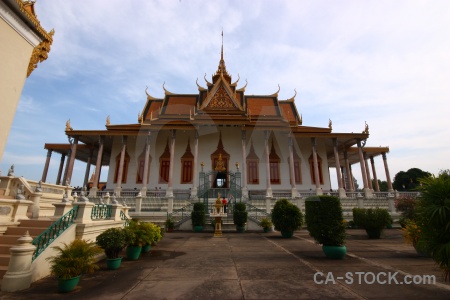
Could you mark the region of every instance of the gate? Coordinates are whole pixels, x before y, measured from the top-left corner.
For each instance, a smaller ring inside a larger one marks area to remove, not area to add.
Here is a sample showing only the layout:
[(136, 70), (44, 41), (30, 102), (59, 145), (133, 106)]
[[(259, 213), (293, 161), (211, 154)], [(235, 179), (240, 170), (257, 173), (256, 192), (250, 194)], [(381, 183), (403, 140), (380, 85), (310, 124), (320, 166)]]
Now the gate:
[(202, 199), (208, 213), (210, 210), (208, 198), (217, 198), (220, 192), (221, 198), (226, 198), (228, 202), (241, 202), (242, 198), (241, 173), (238, 171), (234, 173), (232, 172), (221, 172), (221, 175), (226, 174), (227, 178), (231, 178), (230, 179), (229, 187), (217, 188), (213, 188), (213, 183), (216, 179), (219, 172), (215, 171), (206, 172), (202, 171), (199, 174), (199, 182), (198, 193), (197, 195), (199, 199)]

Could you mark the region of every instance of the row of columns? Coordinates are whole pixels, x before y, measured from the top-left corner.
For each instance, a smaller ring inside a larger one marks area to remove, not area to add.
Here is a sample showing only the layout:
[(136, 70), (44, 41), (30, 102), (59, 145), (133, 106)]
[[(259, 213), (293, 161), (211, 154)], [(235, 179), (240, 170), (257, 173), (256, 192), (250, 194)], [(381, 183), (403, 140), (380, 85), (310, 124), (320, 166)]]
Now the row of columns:
[[(333, 147), (336, 164), (337, 178), (340, 197), (345, 197), (345, 189), (355, 191), (352, 170), (348, 158), (348, 154), (344, 150), (344, 158), (348, 181), (349, 186), (347, 187), (342, 173), (344, 168), (340, 166), (340, 162), (337, 139), (333, 138)], [(369, 170), (367, 153), (363, 151), (360, 139), (357, 144), (365, 195), (369, 197), (373, 189)], [(170, 153), (170, 161), (168, 185), (166, 192), (166, 197), (173, 200), (173, 173), (176, 130), (171, 130)], [(270, 173), (269, 144), (270, 130), (264, 131), (264, 143), (266, 163), (266, 198), (272, 198), (272, 191)], [(63, 184), (70, 185), (78, 142), (78, 138), (75, 137), (70, 149), (63, 179)], [(289, 168), (292, 197), (297, 197), (297, 192), (295, 182), (295, 176), (293, 152), (294, 152), (294, 138), (290, 133), (288, 137), (289, 161)], [(104, 138), (102, 135), (99, 139), (99, 146), (96, 163), (96, 171), (94, 175), (93, 186), (90, 191), (90, 195), (96, 195), (98, 185), (101, 172), (101, 167), (104, 145)], [(320, 186), (319, 168), (317, 154), (317, 145), (316, 138), (311, 138), (313, 162), (313, 167), (316, 189), (316, 194), (322, 194), (322, 190)], [(122, 142), (120, 156), (117, 184), (115, 190), (116, 194), (120, 196), (127, 140), (127, 136), (122, 136)], [(246, 157), (246, 132), (242, 130), (242, 158), (243, 164), (242, 168), (243, 190), (244, 195), (248, 195), (247, 180)], [(148, 165), (151, 147), (151, 132), (148, 132), (145, 145), (145, 156), (143, 180), (144, 184), (148, 179)], [(194, 138), (194, 174), (198, 173), (198, 140), (199, 136), (197, 131), (195, 131)], [(50, 148), (47, 153), (47, 157), (41, 181), (46, 182), (52, 151)], [(385, 152), (382, 154), (389, 191), (393, 191)], [(56, 184), (61, 184), (61, 178), (66, 155), (62, 153)], [(84, 185), (87, 184), (93, 153), (93, 148), (89, 156), (86, 169), (84, 181)], [(375, 168), (373, 157), (370, 157), (371, 166), (375, 181), (375, 190), (379, 191), (378, 181)], [(197, 193), (198, 177), (193, 175), (193, 187), (191, 190), (191, 197), (195, 198)], [(146, 183), (144, 185), (140, 192), (145, 195), (147, 191)]]

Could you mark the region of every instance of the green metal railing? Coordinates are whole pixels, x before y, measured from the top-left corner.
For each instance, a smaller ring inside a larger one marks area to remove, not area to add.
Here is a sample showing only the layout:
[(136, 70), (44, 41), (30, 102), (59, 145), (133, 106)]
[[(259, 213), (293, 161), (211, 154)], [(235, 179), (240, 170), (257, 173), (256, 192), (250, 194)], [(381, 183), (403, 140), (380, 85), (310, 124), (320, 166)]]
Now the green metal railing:
[(103, 204), (96, 204), (92, 209), (91, 215), (91, 219), (94, 220), (99, 220), (110, 219), (112, 214), (112, 207), (111, 205)]
[(190, 203), (189, 204), (179, 209), (173, 210), (173, 212), (169, 214), (170, 213), (167, 213), (167, 217), (168, 219), (172, 219), (175, 223), (176, 224), (178, 224), (187, 220), (191, 217), (191, 213), (193, 209), (193, 205), (194, 204)]
[(123, 222), (124, 220), (124, 227), (128, 226), (130, 221), (126, 215), (123, 211), (120, 211), (120, 217)]
[(35, 247), (36, 245), (36, 250), (33, 255), (32, 260), (34, 261), (53, 241), (63, 233), (66, 229), (72, 225), (77, 216), (78, 212), (78, 205), (76, 205), (68, 212), (56, 221), (48, 228), (31, 242)]
[(246, 203), (248, 215), (248, 217), (259, 223), (263, 218), (269, 218), (270, 220), (270, 214), (265, 211), (265, 210), (258, 208), (248, 203)]

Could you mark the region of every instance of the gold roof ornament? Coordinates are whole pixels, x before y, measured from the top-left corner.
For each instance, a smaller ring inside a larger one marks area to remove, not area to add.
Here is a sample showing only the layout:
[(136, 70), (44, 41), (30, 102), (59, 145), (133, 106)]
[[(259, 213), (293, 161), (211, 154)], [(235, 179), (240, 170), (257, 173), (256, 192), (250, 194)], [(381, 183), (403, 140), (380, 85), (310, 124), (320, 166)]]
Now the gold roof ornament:
[(217, 159), (215, 170), (219, 172), (223, 172), (227, 170), (226, 169), (224, 165), (224, 162), (222, 158), (222, 154), (220, 152), (219, 156), (218, 161)]
[(332, 129), (332, 122), (330, 118), (329, 121), (328, 127), (331, 131)]
[(106, 119), (106, 126), (109, 126), (110, 124), (110, 115), (108, 115)]
[(278, 88), (277, 92), (276, 92), (270, 96), (277, 97), (278, 97), (278, 93), (280, 92), (280, 86), (278, 83)]
[(206, 79), (206, 74), (205, 72), (204, 79), (206, 82), (208, 87), (213, 86), (213, 84)]
[(239, 72), (238, 74), (238, 78), (235, 82), (230, 85), (233, 86), (237, 86), (238, 81), (239, 83), (240, 77)]
[[(197, 86), (199, 91), (206, 91), (206, 88), (204, 88), (198, 84), (198, 79), (197, 77), (196, 84)], [(206, 74), (205, 75), (206, 77)]]
[(295, 88), (294, 87), (294, 92), (295, 92), (294, 96), (286, 100), (286, 101), (290, 102), (294, 102), (295, 98), (297, 94), (297, 92)]
[(245, 92), (246, 86), (247, 88), (248, 82), (246, 78), (245, 82), (246, 80), (246, 84), (242, 87), (236, 90), (238, 92)]
[(365, 128), (363, 132), (361, 133), (368, 134), (369, 134), (369, 127), (366, 121), (365, 122)]
[(147, 96), (147, 100), (156, 100), (158, 99), (152, 96), (147, 92), (148, 88), (148, 86), (146, 86), (145, 92)]
[(52, 43), (53, 41), (54, 30), (53, 29), (49, 32), (48, 36), (49, 34), (50, 39), (46, 39), (41, 42), (33, 49), (27, 70), (27, 77), (29, 77), (33, 71), (33, 70), (37, 68), (38, 64), (44, 61), (48, 58), (48, 53), (50, 52)]
[(73, 129), (71, 126), (70, 122), (70, 118), (66, 121), (66, 125), (65, 130), (68, 131), (72, 131)]
[(175, 94), (169, 91), (165, 88), (165, 81), (162, 86), (164, 90), (166, 96), (167, 95), (172, 95)]

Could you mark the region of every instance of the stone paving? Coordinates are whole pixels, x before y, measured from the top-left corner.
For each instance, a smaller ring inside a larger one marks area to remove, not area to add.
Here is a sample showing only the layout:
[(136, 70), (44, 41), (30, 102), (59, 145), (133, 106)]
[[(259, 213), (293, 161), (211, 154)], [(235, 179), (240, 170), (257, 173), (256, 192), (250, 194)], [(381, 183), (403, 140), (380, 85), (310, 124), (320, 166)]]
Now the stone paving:
[[(56, 289), (56, 278), (49, 277), (32, 284), (32, 287), (24, 291), (13, 293), (0, 293), (0, 299), (8, 300), (19, 299), (332, 299), (450, 299), (450, 284), (444, 282), (439, 270), (431, 259), (418, 256), (412, 247), (404, 244), (400, 229), (386, 230), (381, 240), (368, 240), (363, 230), (348, 230), (347, 255), (344, 260), (332, 260), (325, 258), (320, 246), (314, 243), (305, 230), (298, 231), (292, 239), (283, 239), (279, 232), (264, 233), (260, 232), (234, 233), (224, 233), (223, 238), (213, 238), (211, 232), (198, 233), (188, 232), (179, 232), (167, 233), (162, 241), (147, 254), (143, 254), (138, 261), (123, 261), (120, 270), (107, 271), (104, 261), (99, 262), (101, 269), (94, 274), (83, 276), (78, 287), (73, 292), (66, 294), (59, 294)], [(405, 284), (404, 280), (406, 275), (435, 275), (436, 284)], [(393, 276), (389, 285), (389, 273)]]

